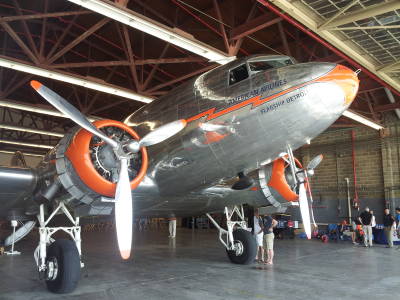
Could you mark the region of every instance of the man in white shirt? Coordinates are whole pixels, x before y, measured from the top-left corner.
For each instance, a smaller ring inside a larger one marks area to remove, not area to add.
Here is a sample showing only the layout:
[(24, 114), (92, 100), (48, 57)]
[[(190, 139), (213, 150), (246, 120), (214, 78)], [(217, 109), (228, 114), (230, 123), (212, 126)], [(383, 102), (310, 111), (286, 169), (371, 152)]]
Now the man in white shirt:
[(373, 210), (370, 210), (370, 212), (372, 216), (371, 222), (371, 226), (372, 228), (376, 227), (376, 221), (375, 216)]
[[(263, 231), (261, 226), (262, 222), (262, 218), (260, 217), (258, 209), (255, 209), (254, 214), (254, 231), (253, 233), (257, 243), (257, 248), (256, 261), (263, 262), (264, 262), (264, 258), (263, 239)], [(261, 254), (261, 259), (259, 259), (259, 254)]]
[(169, 217), (169, 238), (175, 238), (176, 236), (176, 225), (177, 219), (175, 217), (171, 217), (170, 219)]

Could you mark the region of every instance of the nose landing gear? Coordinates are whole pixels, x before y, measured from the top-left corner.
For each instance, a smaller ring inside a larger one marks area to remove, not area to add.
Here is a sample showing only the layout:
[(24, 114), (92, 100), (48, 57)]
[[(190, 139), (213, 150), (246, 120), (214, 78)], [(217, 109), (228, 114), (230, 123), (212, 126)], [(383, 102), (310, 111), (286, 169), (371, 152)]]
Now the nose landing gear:
[[(45, 279), (48, 290), (54, 293), (69, 293), (75, 289), (80, 279), (80, 270), (84, 265), (81, 261), (81, 238), (80, 234), (81, 230), (79, 223), (79, 218), (74, 219), (62, 201), (49, 217), (45, 221), (44, 210), (44, 206), (40, 204), (40, 213), (38, 217), (40, 225), (39, 230), (40, 239), (39, 244), (35, 250), (34, 255), (38, 270), (40, 279)], [(74, 226), (68, 227), (49, 227), (48, 224), (51, 220), (59, 211), (63, 212)], [(63, 239), (54, 240), (51, 236), (59, 230), (66, 232), (73, 240)]]

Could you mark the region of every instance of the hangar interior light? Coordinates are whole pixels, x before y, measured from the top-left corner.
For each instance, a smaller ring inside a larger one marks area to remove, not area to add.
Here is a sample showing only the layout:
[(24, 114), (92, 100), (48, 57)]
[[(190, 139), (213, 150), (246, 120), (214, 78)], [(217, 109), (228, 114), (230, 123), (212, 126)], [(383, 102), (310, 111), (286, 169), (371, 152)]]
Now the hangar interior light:
[(235, 56), (229, 56), (222, 52), (194, 38), (189, 36), (189, 34), (186, 36), (182, 33), (135, 12), (125, 10), (122, 8), (118, 8), (109, 1), (106, 2), (97, 0), (67, 0), (69, 1), (110, 18), (151, 35), (201, 56), (206, 58), (219, 64), (225, 64), (235, 59)]
[(77, 75), (75, 76), (64, 74), (60, 72), (57, 72), (15, 61), (3, 58), (0, 58), (0, 66), (3, 67), (40, 76), (57, 80), (80, 86), (110, 94), (111, 94), (138, 101), (146, 103), (150, 103), (153, 99), (149, 97), (145, 96), (116, 87), (109, 85), (95, 82), (85, 79), (81, 78)]
[(36, 148), (50, 149), (54, 148), (54, 146), (48, 145), (38, 144), (22, 142), (8, 140), (0, 139), (0, 143), (2, 143), (16, 145), (31, 147)]
[[(4, 100), (0, 100), (0, 107), (4, 107), (9, 108), (21, 110), (37, 113), (42, 114), (59, 117), (65, 118), (69, 118), (69, 117), (55, 110), (48, 109), (36, 107), (34, 106), (17, 103), (10, 101)], [(102, 118), (91, 116), (87, 118), (89, 119), (88, 120), (92, 122)]]
[[(44, 155), (40, 154), (29, 153), (23, 152), (22, 154), (25, 156), (41, 157), (44, 157)], [(11, 155), (15, 154), (15, 151), (12, 151), (0, 150), (0, 153), (7, 154), (11, 154)]]
[(30, 128), (17, 126), (11, 125), (0, 124), (0, 129), (5, 129), (17, 131), (33, 133), (39, 134), (52, 136), (59, 137), (63, 137), (64, 135), (65, 134), (49, 131), (48, 131), (37, 129)]
[(376, 130), (380, 130), (384, 128), (384, 127), (379, 124), (372, 121), (365, 117), (350, 110), (346, 110), (343, 114), (343, 116), (345, 116), (356, 121), (372, 128)]

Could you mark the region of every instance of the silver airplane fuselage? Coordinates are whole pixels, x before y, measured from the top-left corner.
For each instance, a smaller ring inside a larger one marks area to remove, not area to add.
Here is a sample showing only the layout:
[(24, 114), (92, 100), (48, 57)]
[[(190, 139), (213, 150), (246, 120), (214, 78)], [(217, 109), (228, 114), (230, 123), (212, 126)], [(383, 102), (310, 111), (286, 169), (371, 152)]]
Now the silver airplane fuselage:
[[(354, 95), (348, 95), (349, 90), (343, 90), (343, 80), (349, 85), (355, 84), (356, 76), (351, 70), (333, 63), (304, 63), (258, 72), (235, 84), (230, 85), (228, 79), (230, 71), (241, 65), (247, 66), (248, 58), (235, 61), (208, 72), (186, 83), (129, 116), (124, 122), (134, 128), (140, 135), (144, 135), (153, 128), (177, 119), (186, 119), (189, 125), (182, 133), (159, 145), (148, 149), (151, 159), (145, 182), (133, 193), (140, 193), (152, 186), (158, 188), (152, 189), (154, 193), (143, 207), (159, 207), (168, 198), (169, 213), (173, 213), (174, 202), (178, 207), (182, 197), (190, 198), (191, 192), (204, 190), (217, 185), (224, 179), (234, 178), (240, 172), (247, 173), (273, 161), (289, 146), (294, 150), (309, 142), (335, 122), (348, 107), (355, 95), (357, 88), (353, 90)], [(221, 201), (213, 205), (209, 205), (208, 210), (221, 209), (225, 205)], [(209, 200), (205, 194), (204, 203)], [(248, 201), (247, 197), (243, 197), (243, 201)], [(228, 189), (227, 194), (232, 194)]]
[[(348, 68), (332, 63), (295, 63), (270, 69), (253, 71), (249, 63), (277, 58), (277, 56), (253, 56), (228, 63), (187, 82), (128, 116), (124, 122), (141, 136), (166, 123), (180, 119), (187, 120), (187, 127), (178, 134), (159, 144), (147, 148), (149, 163), (145, 176), (137, 188), (132, 191), (136, 215), (161, 216), (192, 216), (221, 210), (228, 205), (245, 203), (261, 206), (270, 204), (260, 190), (234, 191), (229, 184), (241, 172), (247, 174), (274, 161), (289, 146), (294, 150), (309, 142), (336, 121), (349, 106), (355, 97), (358, 87), (357, 75)], [(79, 174), (64, 156), (70, 144), (74, 144), (74, 133), (66, 135), (55, 149), (49, 153), (37, 171), (36, 192), (44, 181), (40, 174), (51, 173), (55, 169), (64, 191), (57, 194), (73, 207), (81, 209), (79, 214), (84, 215), (111, 212), (103, 207), (99, 200), (101, 196), (89, 189), (79, 178)], [(112, 151), (105, 145), (101, 154), (106, 160), (98, 163), (115, 169)], [(9, 207), (23, 208), (27, 196), (9, 201), (9, 194), (6, 200), (0, 195), (0, 201), (8, 201)], [(240, 80), (232, 81), (231, 75), (238, 69), (242, 70)], [(90, 209), (97, 205), (98, 209)]]

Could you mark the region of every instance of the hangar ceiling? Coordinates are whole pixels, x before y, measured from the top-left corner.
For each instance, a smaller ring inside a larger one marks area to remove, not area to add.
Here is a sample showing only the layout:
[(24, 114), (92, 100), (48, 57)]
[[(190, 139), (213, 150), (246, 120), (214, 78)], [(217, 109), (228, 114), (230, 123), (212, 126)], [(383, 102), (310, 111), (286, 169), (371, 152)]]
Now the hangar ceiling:
[[(397, 103), (390, 103), (383, 86), (392, 86), (395, 101), (399, 101), (399, 50), (400, 29), (399, 10), (386, 11), (381, 14), (364, 16), (353, 22), (347, 22), (349, 14), (366, 12), (371, 5), (398, 5), (399, 1), (326, 1), (306, 0), (302, 1), (210, 0), (197, 1), (193, 0), (119, 0), (114, 2), (102, 0), (128, 13), (142, 15), (189, 39), (193, 39), (228, 56), (243, 56), (259, 53), (292, 55), (300, 62), (315, 61), (327, 61), (340, 63), (355, 69), (354, 61), (362, 66), (360, 93), (352, 106), (353, 110), (378, 122), (382, 120), (382, 112), (400, 108)], [(212, 68), (219, 64), (190, 51), (65, 0), (14, 1), (0, 2), (0, 60), (12, 62), (67, 76), (73, 76), (84, 82), (150, 98), (159, 97), (188, 79)], [(0, 150), (9, 151), (24, 149), (28, 152), (43, 153), (47, 149), (4, 143), (13, 141), (45, 145), (55, 145), (60, 137), (39, 132), (26, 132), (26, 128), (59, 133), (72, 126), (71, 121), (49, 113), (54, 112), (29, 86), (29, 81), (35, 77), (59, 93), (86, 114), (104, 118), (121, 119), (144, 104), (142, 100), (136, 100), (98, 91), (84, 87), (1, 67), (0, 72), (0, 123), (6, 126), (0, 127)], [(336, 48), (345, 51), (322, 34), (330, 34), (350, 47), (354, 53), (354, 57), (346, 51), (347, 58), (330, 48), (294, 24), (292, 20), (298, 20), (307, 25), (300, 17), (300, 13), (309, 17), (316, 27), (323, 25), (324, 30), (311, 29)], [(359, 126), (346, 118), (341, 118), (334, 126)], [(343, 27), (361, 27), (361, 29), (343, 29)], [(46, 115), (37, 111), (44, 110)]]

